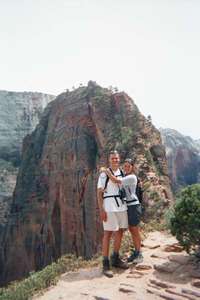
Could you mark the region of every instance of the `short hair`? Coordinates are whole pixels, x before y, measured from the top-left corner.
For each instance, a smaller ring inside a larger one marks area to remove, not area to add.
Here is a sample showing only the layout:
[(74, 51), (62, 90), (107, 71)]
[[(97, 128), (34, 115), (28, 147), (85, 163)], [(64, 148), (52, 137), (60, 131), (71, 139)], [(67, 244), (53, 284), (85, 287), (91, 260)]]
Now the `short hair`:
[(125, 163), (126, 162), (132, 165), (133, 167), (134, 163), (134, 160), (130, 158), (126, 158), (124, 162)]
[(119, 155), (119, 152), (116, 150), (112, 150), (110, 151), (108, 156), (110, 157), (110, 155)]

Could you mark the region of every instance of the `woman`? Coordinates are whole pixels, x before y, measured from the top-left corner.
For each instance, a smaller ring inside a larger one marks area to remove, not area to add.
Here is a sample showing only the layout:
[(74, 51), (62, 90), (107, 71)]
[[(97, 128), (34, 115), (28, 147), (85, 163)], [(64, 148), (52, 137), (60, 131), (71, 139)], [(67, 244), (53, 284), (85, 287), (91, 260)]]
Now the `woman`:
[(141, 205), (138, 199), (136, 194), (137, 178), (135, 174), (134, 173), (134, 164), (133, 160), (129, 158), (125, 160), (123, 165), (123, 169), (125, 173), (125, 177), (119, 179), (119, 178), (114, 176), (110, 170), (110, 169), (105, 168), (101, 168), (101, 172), (105, 172), (111, 181), (120, 185), (125, 190), (126, 196), (127, 209), (128, 217), (129, 230), (131, 234), (135, 249), (128, 258), (128, 262), (131, 262), (138, 263), (143, 261), (143, 257), (141, 251), (141, 238), (138, 224), (139, 225), (141, 217), (142, 212)]

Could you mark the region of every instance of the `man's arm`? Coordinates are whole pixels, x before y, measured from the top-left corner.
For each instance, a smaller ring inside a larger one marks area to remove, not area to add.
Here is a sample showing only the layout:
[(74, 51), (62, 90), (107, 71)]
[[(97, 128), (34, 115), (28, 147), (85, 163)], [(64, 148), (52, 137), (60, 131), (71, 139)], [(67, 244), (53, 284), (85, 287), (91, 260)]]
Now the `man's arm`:
[(104, 209), (103, 204), (103, 192), (102, 188), (98, 188), (97, 191), (98, 206), (99, 206), (101, 220), (105, 222), (107, 221), (107, 214)]
[(122, 180), (113, 175), (109, 169), (107, 168), (102, 167), (100, 170), (101, 172), (105, 172), (108, 176), (112, 182), (119, 184), (121, 184)]

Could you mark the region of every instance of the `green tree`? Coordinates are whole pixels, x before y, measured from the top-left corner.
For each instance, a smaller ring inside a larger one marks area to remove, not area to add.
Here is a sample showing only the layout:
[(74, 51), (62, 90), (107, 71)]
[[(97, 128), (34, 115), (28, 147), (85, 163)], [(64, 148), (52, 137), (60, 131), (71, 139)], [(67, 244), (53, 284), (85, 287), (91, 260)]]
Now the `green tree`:
[(178, 197), (174, 207), (171, 215), (170, 222), (170, 227), (172, 234), (176, 236), (177, 239), (183, 247), (188, 253), (200, 246), (200, 184), (195, 184), (190, 186), (189, 186), (181, 191)]

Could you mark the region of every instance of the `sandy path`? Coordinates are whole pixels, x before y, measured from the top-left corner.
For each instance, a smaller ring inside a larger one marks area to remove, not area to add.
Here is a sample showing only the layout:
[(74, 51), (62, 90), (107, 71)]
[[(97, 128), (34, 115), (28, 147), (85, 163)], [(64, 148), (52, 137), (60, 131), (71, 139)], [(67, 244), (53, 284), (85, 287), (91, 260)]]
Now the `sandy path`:
[[(200, 288), (193, 287), (191, 284), (195, 277), (200, 277), (200, 271), (196, 270), (196, 266), (186, 254), (176, 244), (177, 242), (174, 237), (166, 233), (156, 232), (151, 232), (148, 236), (144, 243), (143, 251), (144, 259), (143, 263), (136, 266), (131, 266), (128, 270), (121, 272), (115, 271), (115, 276), (112, 278), (107, 278), (102, 275), (100, 268), (84, 269), (74, 272), (63, 274), (56, 286), (51, 287), (40, 296), (35, 296), (33, 300), (62, 300), (67, 299), (80, 300), (122, 300), (126, 299), (143, 300), (147, 300), (166, 299), (173, 300), (190, 299), (184, 297), (184, 293), (180, 296), (174, 295), (166, 291), (166, 288), (181, 294), (181, 288), (187, 288), (194, 292), (200, 293)], [(159, 282), (166, 283), (168, 287), (159, 287)], [(173, 246), (172, 249), (166, 249), (167, 244)], [(194, 296), (187, 296), (191, 299), (199, 299)], [(149, 293), (147, 289), (153, 290), (153, 294)], [(154, 269), (157, 264), (158, 268)]]

